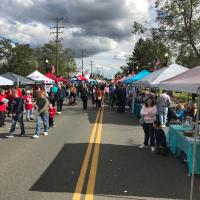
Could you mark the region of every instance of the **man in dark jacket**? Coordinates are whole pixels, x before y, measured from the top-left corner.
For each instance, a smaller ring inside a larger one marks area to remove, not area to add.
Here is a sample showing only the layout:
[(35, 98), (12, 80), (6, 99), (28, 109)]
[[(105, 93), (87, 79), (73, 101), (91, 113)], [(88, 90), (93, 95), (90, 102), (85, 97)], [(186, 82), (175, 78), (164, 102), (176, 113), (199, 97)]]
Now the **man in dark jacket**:
[(82, 90), (81, 92), (81, 96), (83, 103), (83, 109), (86, 110), (87, 110), (87, 106), (88, 96), (88, 89), (86, 85), (85, 85)]
[(63, 102), (64, 102), (65, 92), (61, 85), (58, 85), (58, 90), (56, 94), (57, 108), (57, 113), (60, 114), (61, 114), (62, 110)]
[(17, 121), (19, 122), (21, 130), (21, 132), (20, 136), (24, 136), (25, 134), (24, 124), (23, 119), (24, 103), (24, 102), (23, 98), (19, 97), (18, 92), (15, 90), (13, 90), (12, 93), (14, 97), (14, 99), (12, 103), (11, 109), (12, 117), (12, 121), (11, 128), (9, 134), (5, 137), (11, 138), (15, 137), (14, 136), (15, 129)]

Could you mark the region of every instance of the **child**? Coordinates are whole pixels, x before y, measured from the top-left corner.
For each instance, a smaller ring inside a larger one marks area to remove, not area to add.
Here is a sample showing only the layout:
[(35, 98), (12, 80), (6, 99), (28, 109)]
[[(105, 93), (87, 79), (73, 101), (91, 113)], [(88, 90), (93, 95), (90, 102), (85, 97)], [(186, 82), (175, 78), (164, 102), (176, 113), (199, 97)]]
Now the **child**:
[(30, 90), (27, 90), (26, 93), (25, 97), (24, 95), (24, 100), (26, 113), (26, 117), (27, 121), (34, 120), (33, 115), (33, 98), (31, 94), (30, 95)]
[(157, 120), (155, 120), (153, 125), (154, 125), (155, 132), (156, 146), (156, 152), (157, 154), (166, 155), (168, 152), (167, 144), (166, 140), (166, 136), (164, 132), (161, 128), (161, 125), (159, 121)]
[(51, 127), (55, 128), (54, 122), (54, 118), (56, 113), (56, 109), (51, 103), (49, 106), (49, 127)]

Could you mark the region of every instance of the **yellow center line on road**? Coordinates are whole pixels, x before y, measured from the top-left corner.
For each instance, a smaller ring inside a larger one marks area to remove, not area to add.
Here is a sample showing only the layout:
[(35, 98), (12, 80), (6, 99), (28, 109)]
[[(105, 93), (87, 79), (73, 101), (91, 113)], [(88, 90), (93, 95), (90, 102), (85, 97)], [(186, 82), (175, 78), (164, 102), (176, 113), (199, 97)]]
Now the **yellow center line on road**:
[(103, 119), (103, 113), (104, 111), (102, 107), (102, 111), (100, 117), (99, 125), (97, 134), (96, 139), (94, 150), (94, 152), (92, 160), (90, 172), (89, 177), (87, 188), (85, 199), (86, 200), (93, 200), (94, 198), (94, 191), (96, 179), (97, 169), (99, 156), (101, 141), (102, 135)]
[(91, 154), (92, 148), (94, 143), (96, 132), (98, 125), (99, 120), (100, 118), (101, 110), (99, 110), (97, 114), (97, 116), (94, 124), (93, 127), (90, 137), (89, 142), (85, 156), (82, 166), (78, 181), (76, 186), (75, 193), (74, 192), (72, 200), (80, 200), (81, 196), (81, 194), (85, 178), (88, 166), (89, 161)]

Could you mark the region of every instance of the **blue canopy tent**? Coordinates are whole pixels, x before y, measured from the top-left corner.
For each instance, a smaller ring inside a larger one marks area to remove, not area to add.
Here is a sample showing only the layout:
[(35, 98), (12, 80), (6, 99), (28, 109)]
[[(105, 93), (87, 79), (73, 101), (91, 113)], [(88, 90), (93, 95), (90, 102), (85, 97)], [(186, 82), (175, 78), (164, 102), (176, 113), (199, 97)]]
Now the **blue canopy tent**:
[(144, 70), (142, 71), (137, 74), (136, 75), (124, 80), (123, 83), (126, 84), (132, 84), (132, 83), (137, 81), (140, 80), (146, 76), (150, 74), (150, 72), (146, 70)]

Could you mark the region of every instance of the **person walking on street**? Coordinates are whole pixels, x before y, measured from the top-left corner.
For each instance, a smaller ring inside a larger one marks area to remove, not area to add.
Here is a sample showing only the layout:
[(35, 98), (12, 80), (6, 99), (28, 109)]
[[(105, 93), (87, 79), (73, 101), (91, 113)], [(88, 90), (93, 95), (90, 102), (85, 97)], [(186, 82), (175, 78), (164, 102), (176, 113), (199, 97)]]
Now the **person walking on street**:
[(102, 101), (103, 95), (103, 89), (102, 91), (99, 85), (97, 91), (97, 96), (98, 108), (101, 108)]
[(63, 103), (65, 95), (65, 92), (61, 85), (58, 85), (58, 90), (56, 94), (57, 106), (57, 113), (60, 114), (61, 114), (62, 110)]
[(0, 127), (4, 126), (5, 124), (5, 115), (7, 107), (8, 99), (7, 100), (5, 92), (6, 91), (2, 90), (0, 92)]
[(144, 131), (145, 136), (144, 138), (144, 142), (141, 146), (140, 144), (140, 148), (147, 148), (149, 143), (149, 139), (150, 137), (150, 141), (151, 151), (155, 151), (155, 139), (153, 123), (156, 119), (157, 109), (155, 105), (154, 106), (154, 102), (150, 97), (146, 99), (145, 103), (142, 108), (140, 113), (142, 118), (143, 118), (143, 122), (142, 126)]
[(115, 88), (113, 84), (111, 84), (109, 88), (109, 105), (108, 103), (109, 107), (113, 107), (113, 102), (114, 96)]
[(38, 94), (38, 99), (36, 101), (36, 107), (38, 110), (36, 114), (36, 122), (35, 133), (33, 137), (34, 138), (39, 138), (40, 132), (40, 127), (41, 121), (43, 121), (44, 127), (44, 134), (45, 136), (48, 135), (48, 129), (49, 125), (48, 114), (49, 103), (47, 97), (46, 99), (45, 92), (43, 91), (39, 91)]
[(55, 128), (54, 119), (54, 118), (56, 114), (56, 109), (51, 103), (49, 106), (49, 127)]
[(157, 102), (156, 102), (158, 110), (158, 114), (159, 120), (161, 124), (161, 126), (162, 128), (166, 127), (167, 118), (168, 114), (168, 110), (170, 106), (171, 102), (170, 96), (168, 94), (167, 96), (166, 90), (163, 90), (162, 94), (157, 97)]
[(87, 106), (88, 96), (88, 89), (86, 85), (84, 85), (82, 91), (81, 92), (81, 96), (83, 103), (83, 109), (86, 110), (87, 110)]
[(95, 105), (96, 105), (97, 108), (97, 102), (96, 104), (97, 100), (96, 101), (97, 97), (97, 90), (96, 86), (93, 86), (92, 91), (92, 95), (91, 93), (92, 99), (92, 104), (94, 109)]
[(50, 102), (53, 106), (54, 108), (56, 101), (56, 94), (58, 91), (58, 90), (57, 86), (53, 85), (50, 89), (49, 96), (49, 100)]
[(19, 97), (19, 95), (17, 91), (18, 90), (13, 90), (12, 93), (14, 97), (14, 99), (12, 103), (12, 107), (11, 111), (12, 117), (11, 128), (8, 135), (5, 137), (9, 138), (13, 138), (14, 137), (15, 127), (16, 129), (16, 124), (18, 121), (21, 129), (21, 133), (20, 136), (24, 136), (25, 135), (25, 131), (23, 117), (24, 105), (24, 101), (22, 97)]
[(26, 113), (26, 117), (27, 121), (34, 120), (33, 115), (33, 99), (31, 93), (30, 95), (30, 90), (27, 90), (26, 93), (25, 97), (24, 95), (24, 100)]
[(107, 104), (109, 103), (109, 89), (110, 89), (108, 84), (107, 83), (104, 89), (104, 103)]

